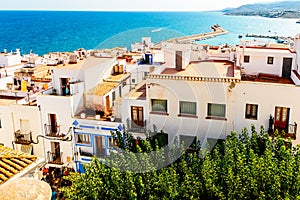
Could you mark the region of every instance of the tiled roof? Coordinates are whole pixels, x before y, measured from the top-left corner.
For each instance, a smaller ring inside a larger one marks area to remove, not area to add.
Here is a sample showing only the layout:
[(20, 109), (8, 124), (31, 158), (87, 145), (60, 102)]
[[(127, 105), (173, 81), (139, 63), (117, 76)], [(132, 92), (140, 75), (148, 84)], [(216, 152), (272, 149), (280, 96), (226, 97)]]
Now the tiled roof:
[(0, 147), (0, 185), (2, 184), (9, 179), (20, 172), (31, 164), (38, 159), (36, 158), (38, 157), (31, 155), (27, 154), (20, 151), (17, 151), (7, 147), (1, 146)]

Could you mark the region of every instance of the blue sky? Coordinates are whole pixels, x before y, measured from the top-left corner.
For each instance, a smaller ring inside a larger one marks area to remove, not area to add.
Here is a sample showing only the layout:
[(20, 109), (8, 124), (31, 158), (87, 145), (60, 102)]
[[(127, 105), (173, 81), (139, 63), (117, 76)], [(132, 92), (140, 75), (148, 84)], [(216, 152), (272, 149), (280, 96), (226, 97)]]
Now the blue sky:
[(109, 10), (140, 11), (155, 10), (174, 11), (198, 11), (217, 10), (229, 7), (237, 7), (241, 5), (246, 4), (261, 2), (272, 2), (275, 0), (9, 0), (11, 1), (4, 0), (0, 0), (1, 4), (1, 10)]

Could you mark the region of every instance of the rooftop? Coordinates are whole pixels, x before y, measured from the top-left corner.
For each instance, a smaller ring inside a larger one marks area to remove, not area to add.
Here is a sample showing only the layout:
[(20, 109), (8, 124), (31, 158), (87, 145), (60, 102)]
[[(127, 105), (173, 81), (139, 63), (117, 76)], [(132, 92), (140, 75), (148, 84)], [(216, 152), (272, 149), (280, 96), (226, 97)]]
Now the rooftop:
[(104, 95), (114, 88), (119, 85), (121, 81), (129, 77), (130, 75), (128, 72), (127, 74), (123, 74), (113, 75), (110, 76), (102, 82), (100, 83), (95, 87), (88, 91), (87, 95), (93, 95), (102, 96)]
[(135, 87), (135, 89), (130, 91), (130, 92), (126, 94), (126, 97), (128, 97), (132, 99), (143, 100), (146, 98), (146, 81), (142, 81), (139, 85)]
[(274, 83), (283, 84), (294, 84), (294, 83), (291, 79), (287, 78), (280, 77), (275, 75), (261, 73), (256, 76), (254, 75), (242, 75), (242, 79), (240, 80), (245, 81), (262, 82)]
[(178, 71), (174, 68), (167, 68), (162, 71), (161, 74), (170, 74), (178, 76), (189, 76), (198, 77), (219, 78), (231, 78), (236, 77), (240, 74), (238, 70), (234, 70), (234, 65), (232, 62), (224, 61), (201, 61), (199, 62), (194, 62), (188, 65), (186, 69), (181, 71)]
[(2, 184), (11, 178), (15, 175), (19, 173), (27, 167), (37, 160), (37, 157), (32, 155), (27, 154), (20, 151), (17, 151), (8, 147), (0, 146), (0, 185)]
[(86, 59), (80, 60), (75, 64), (62, 64), (55, 66), (51, 66), (51, 68), (61, 68), (69, 70), (84, 70), (89, 68), (92, 67), (99, 65), (105, 64), (107, 62), (115, 60), (114, 58), (99, 58), (92, 56)]

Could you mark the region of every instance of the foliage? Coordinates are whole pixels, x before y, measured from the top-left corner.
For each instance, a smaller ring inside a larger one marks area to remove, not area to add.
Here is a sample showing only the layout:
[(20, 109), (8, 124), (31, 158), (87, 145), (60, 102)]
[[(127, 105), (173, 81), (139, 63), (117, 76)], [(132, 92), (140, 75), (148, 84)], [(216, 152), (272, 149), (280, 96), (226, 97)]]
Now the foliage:
[[(193, 153), (184, 154), (174, 162), (166, 167), (160, 168), (155, 168), (154, 161), (164, 163), (172, 157), (177, 148), (172, 148), (168, 151), (161, 151), (157, 141), (155, 149), (149, 140), (144, 140), (134, 149), (130, 135), (124, 136), (120, 133), (115, 133), (115, 136), (119, 139), (120, 145), (128, 155), (120, 154), (112, 154), (109, 158), (105, 160), (105, 164), (96, 158), (93, 159), (90, 165), (85, 166), (86, 173), (80, 174), (75, 173), (66, 178), (72, 182), (72, 186), (63, 188), (66, 196), (71, 199), (300, 199), (300, 153), (299, 149), (295, 147), (287, 146), (283, 138), (277, 137), (270, 138), (266, 132), (262, 129), (258, 133), (253, 126), (249, 134), (247, 129), (243, 129), (241, 135), (234, 132), (229, 135), (225, 141), (215, 146), (211, 153), (206, 149), (202, 149)], [(154, 149), (157, 154), (148, 154)], [(128, 149), (130, 149), (140, 153), (135, 154)], [(135, 173), (133, 169), (140, 171), (142, 173)], [(120, 166), (125, 166), (121, 171)], [(142, 170), (151, 169), (145, 172)]]

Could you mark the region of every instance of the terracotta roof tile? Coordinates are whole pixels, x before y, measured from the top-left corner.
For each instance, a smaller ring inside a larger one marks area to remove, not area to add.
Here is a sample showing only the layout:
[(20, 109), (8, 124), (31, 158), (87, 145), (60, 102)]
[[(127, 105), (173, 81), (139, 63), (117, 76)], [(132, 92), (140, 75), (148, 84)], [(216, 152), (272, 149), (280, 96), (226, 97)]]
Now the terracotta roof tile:
[(30, 155), (20, 151), (17, 151), (8, 147), (0, 146), (0, 185), (12, 177), (20, 172), (35, 161), (36, 161), (38, 157)]

